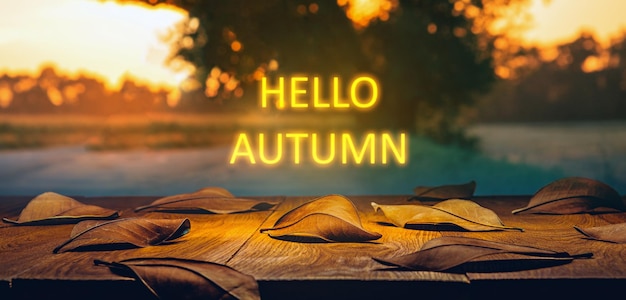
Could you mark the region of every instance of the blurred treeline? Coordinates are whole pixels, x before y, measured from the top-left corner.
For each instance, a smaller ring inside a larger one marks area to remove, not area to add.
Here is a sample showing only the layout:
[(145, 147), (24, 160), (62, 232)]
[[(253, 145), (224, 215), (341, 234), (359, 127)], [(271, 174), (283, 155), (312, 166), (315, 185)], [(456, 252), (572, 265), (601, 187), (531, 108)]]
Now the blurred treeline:
[[(0, 75), (0, 113), (72, 113), (106, 115), (153, 112), (259, 112), (257, 97), (258, 81), (262, 76), (272, 77), (299, 74), (321, 76), (323, 96), (328, 97), (328, 83), (332, 76), (339, 76), (345, 81), (360, 73), (369, 73), (379, 78), (383, 95), (374, 111), (354, 113), (362, 129), (408, 130), (447, 143), (466, 144), (472, 142), (463, 134), (468, 122), (624, 119), (626, 115), (626, 44), (623, 38), (604, 49), (588, 34), (571, 43), (562, 45), (548, 58), (539, 48), (523, 49), (514, 52), (496, 44), (507, 40), (506, 16), (521, 11), (527, 0), (382, 0), (374, 15), (365, 15), (351, 6), (351, 0), (273, 0), (260, 1), (244, 0), (218, 1), (187, 0), (117, 0), (124, 2), (145, 2), (151, 5), (165, 3), (183, 8), (190, 16), (162, 38), (172, 44), (171, 67), (192, 67), (196, 71), (176, 90), (154, 89), (127, 78), (119, 90), (107, 89), (103, 82), (87, 75), (71, 78), (58, 73), (50, 66), (37, 75)], [(499, 31), (486, 30), (499, 21)]]
[(209, 101), (205, 98), (200, 99), (197, 95), (183, 95), (176, 89), (160, 87), (155, 87), (136, 81), (131, 77), (124, 79), (119, 88), (109, 87), (106, 82), (97, 76), (86, 74), (81, 74), (77, 76), (69, 76), (58, 71), (52, 66), (43, 66), (39, 74), (26, 74), (16, 75), (0, 74), (0, 114), (83, 114), (104, 116), (119, 114), (135, 114), (169, 112), (200, 112), (220, 112), (226, 110), (237, 110), (237, 107), (226, 107), (213, 101)]
[(575, 41), (557, 46), (555, 49), (543, 50), (535, 48), (522, 49), (511, 62), (513, 66), (506, 72), (510, 79), (500, 80), (488, 95), (483, 98), (474, 117), (479, 122), (577, 121), (588, 121), (626, 119), (626, 34), (614, 39), (610, 45), (604, 47), (595, 40), (592, 34), (583, 32)]

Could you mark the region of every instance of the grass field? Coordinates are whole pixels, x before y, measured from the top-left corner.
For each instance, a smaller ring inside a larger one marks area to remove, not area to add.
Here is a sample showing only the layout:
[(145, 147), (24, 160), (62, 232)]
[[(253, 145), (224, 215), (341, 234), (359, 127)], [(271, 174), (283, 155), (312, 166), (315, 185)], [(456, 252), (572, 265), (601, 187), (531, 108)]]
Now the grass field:
[(139, 148), (158, 149), (207, 147), (231, 143), (236, 132), (244, 130), (269, 131), (284, 128), (325, 130), (336, 129), (348, 129), (354, 127), (354, 119), (347, 115), (328, 115), (321, 119), (319, 115), (311, 114), (285, 115), (266, 114), (144, 114), (138, 115), (95, 116), (79, 115), (0, 115), (0, 149), (27, 149), (71, 145), (85, 145), (89, 150), (135, 149)]

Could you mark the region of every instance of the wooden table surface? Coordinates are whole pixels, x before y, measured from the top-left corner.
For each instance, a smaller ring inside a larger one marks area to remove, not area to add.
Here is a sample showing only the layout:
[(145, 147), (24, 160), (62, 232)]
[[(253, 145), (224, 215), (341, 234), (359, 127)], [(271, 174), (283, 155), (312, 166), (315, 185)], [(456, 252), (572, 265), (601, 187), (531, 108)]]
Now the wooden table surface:
[[(475, 202), (496, 212), (506, 225), (524, 228), (524, 232), (509, 231), (489, 232), (427, 231), (400, 228), (388, 225), (383, 215), (375, 212), (369, 203), (373, 201), (382, 204), (406, 204), (408, 196), (348, 196), (356, 205), (365, 229), (383, 234), (381, 239), (366, 243), (306, 243), (278, 240), (259, 232), (260, 228), (271, 227), (282, 214), (315, 197), (256, 197), (260, 199), (279, 200), (274, 210), (224, 215), (206, 214), (138, 213), (145, 216), (186, 217), (191, 221), (191, 231), (177, 243), (125, 250), (52, 253), (53, 248), (68, 238), (73, 225), (27, 226), (0, 225), (0, 299), (34, 299), (53, 298), (76, 299), (110, 299), (116, 297), (142, 299), (150, 296), (131, 279), (114, 275), (107, 267), (94, 266), (93, 259), (114, 261), (134, 257), (173, 257), (203, 260), (224, 264), (255, 277), (259, 283), (262, 299), (392, 299), (434, 295), (443, 299), (536, 298), (557, 293), (563, 297), (579, 298), (614, 292), (622, 294), (626, 279), (626, 245), (584, 239), (572, 226), (588, 227), (626, 222), (626, 213), (562, 215), (512, 215), (511, 210), (525, 206), (530, 196), (498, 196), (473, 198)], [(518, 271), (485, 270), (475, 273), (455, 273), (391, 270), (371, 257), (389, 257), (418, 251), (426, 241), (441, 236), (466, 236), (564, 251), (574, 254), (592, 251), (593, 258), (575, 260), (568, 264)], [(122, 217), (138, 216), (132, 209), (149, 203), (158, 197), (74, 197), (79, 201), (122, 211)], [(15, 219), (32, 197), (0, 197), (0, 216)]]

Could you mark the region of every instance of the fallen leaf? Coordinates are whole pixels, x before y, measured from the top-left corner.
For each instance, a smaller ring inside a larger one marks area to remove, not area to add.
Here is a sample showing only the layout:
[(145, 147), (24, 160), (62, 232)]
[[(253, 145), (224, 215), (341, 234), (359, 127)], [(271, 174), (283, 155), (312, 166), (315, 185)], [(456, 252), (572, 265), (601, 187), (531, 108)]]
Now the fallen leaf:
[(585, 236), (590, 239), (609, 242), (615, 243), (626, 244), (626, 223), (621, 223), (617, 224), (613, 224), (601, 226), (584, 228), (574, 226), (575, 229)]
[(136, 208), (135, 212), (144, 210), (153, 211), (182, 212), (205, 212), (219, 214), (226, 214), (238, 212), (265, 210), (270, 208), (278, 204), (274, 201), (265, 201), (241, 198), (237, 198), (225, 189), (218, 187), (207, 187), (192, 193), (187, 193), (164, 197), (156, 200), (149, 205)]
[(366, 231), (362, 226), (357, 210), (353, 203), (346, 197), (339, 195), (326, 195), (311, 201), (293, 209), (282, 216), (278, 219), (272, 228), (260, 229), (261, 233), (266, 232), (272, 237), (277, 237), (286, 239), (301, 238), (308, 238), (319, 239), (330, 242), (357, 242), (373, 240), (380, 238), (380, 234)]
[(145, 247), (159, 244), (176, 239), (186, 234), (190, 231), (190, 223), (188, 219), (159, 219), (137, 218), (128, 218), (110, 221), (84, 221), (75, 225), (68, 240), (55, 248), (53, 252), (56, 253), (68, 251), (87, 246), (98, 248), (109, 248), (124, 245), (131, 245), (137, 247)]
[(116, 219), (119, 215), (117, 211), (112, 210), (93, 205), (87, 205), (69, 197), (52, 192), (45, 192), (32, 199), (21, 212), (18, 220), (14, 220), (3, 218), (4, 222), (20, 225), (38, 225), (65, 224), (76, 223), (85, 220), (108, 219)]
[(468, 231), (520, 230), (524, 229), (505, 226), (495, 212), (489, 209), (483, 207), (470, 200), (454, 199), (450, 199), (438, 203), (432, 206), (418, 205), (382, 205), (372, 202), (371, 204), (376, 211), (381, 211), (392, 223), (398, 227), (439, 230), (456, 226)]
[(158, 299), (225, 299), (260, 300), (260, 295), (257, 282), (253, 277), (242, 273), (227, 266), (211, 262), (173, 258), (135, 258), (114, 262), (110, 262), (99, 260), (94, 260), (94, 264), (107, 266), (115, 273), (127, 277), (133, 278), (142, 284)]
[[(382, 264), (395, 266), (411, 270), (428, 271), (446, 271), (489, 255), (507, 253), (520, 255), (527, 258), (543, 260), (561, 260), (570, 261), (576, 258), (588, 258), (592, 256), (591, 252), (577, 255), (571, 255), (565, 252), (557, 252), (550, 250), (526, 246), (523, 246), (464, 237), (439, 237), (426, 242), (422, 247), (420, 251), (405, 255), (388, 258), (372, 258)], [(480, 259), (479, 263), (487, 264), (493, 261)]]
[(465, 184), (434, 186), (436, 187), (420, 186), (414, 188), (414, 192), (415, 196), (413, 196), (408, 200), (430, 199), (439, 200), (443, 200), (457, 198), (463, 198), (461, 199), (471, 198), (474, 194), (475, 189), (476, 185), (475, 181), (471, 181)]
[(511, 211), (514, 214), (525, 212), (551, 214), (568, 214), (598, 212), (612, 212), (624, 210), (624, 205), (620, 196), (613, 188), (599, 181), (587, 178), (575, 177), (569, 177), (557, 180), (543, 187), (530, 199), (529, 204), (525, 207)]

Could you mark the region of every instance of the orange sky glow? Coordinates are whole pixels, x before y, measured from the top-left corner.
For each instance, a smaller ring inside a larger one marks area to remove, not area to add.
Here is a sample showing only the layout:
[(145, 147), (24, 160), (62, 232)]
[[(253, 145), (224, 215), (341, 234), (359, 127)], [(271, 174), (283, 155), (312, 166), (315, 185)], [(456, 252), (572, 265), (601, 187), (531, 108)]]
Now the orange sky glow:
[(583, 31), (592, 33), (597, 40), (606, 46), (610, 43), (611, 39), (616, 37), (626, 30), (626, 19), (624, 15), (626, 8), (626, 1), (618, 0), (533, 0), (529, 10), (533, 18), (533, 24), (522, 36), (526, 43), (543, 46), (551, 46), (573, 40)]
[[(115, 87), (128, 77), (157, 86), (176, 87), (189, 75), (190, 71), (174, 71), (166, 66), (165, 61), (169, 53), (169, 47), (159, 37), (169, 28), (186, 17), (184, 11), (162, 6), (154, 7), (135, 5), (123, 5), (110, 1), (84, 0), (24, 0), (5, 3), (0, 13), (0, 74), (30, 74), (38, 72), (42, 64), (53, 63), (60, 71), (75, 74), (85, 72), (102, 76), (110, 86)], [(529, 9), (534, 19), (532, 26), (520, 36), (527, 45), (549, 46), (574, 39), (584, 29), (595, 34), (600, 41), (605, 44), (626, 29), (626, 19), (622, 16), (626, 8), (626, 1), (612, 0), (550, 0), (534, 0)], [(392, 7), (388, 0), (338, 0), (339, 4), (352, 3), (379, 4), (375, 6), (385, 11), (377, 17), (383, 21), (388, 17), (387, 13)]]
[(77, 0), (26, 0), (6, 2), (0, 12), (0, 73), (19, 74), (37, 72), (43, 64), (52, 64), (61, 71), (73, 74), (84, 72), (103, 77), (111, 87), (116, 87), (127, 76), (137, 80), (157, 85), (176, 86), (188, 75), (184, 72), (176, 72), (167, 67), (164, 63), (169, 53), (169, 47), (159, 39), (171, 26), (184, 19), (186, 15), (183, 11), (165, 8), (151, 8), (147, 6), (131, 5), (121, 5), (111, 1)]

